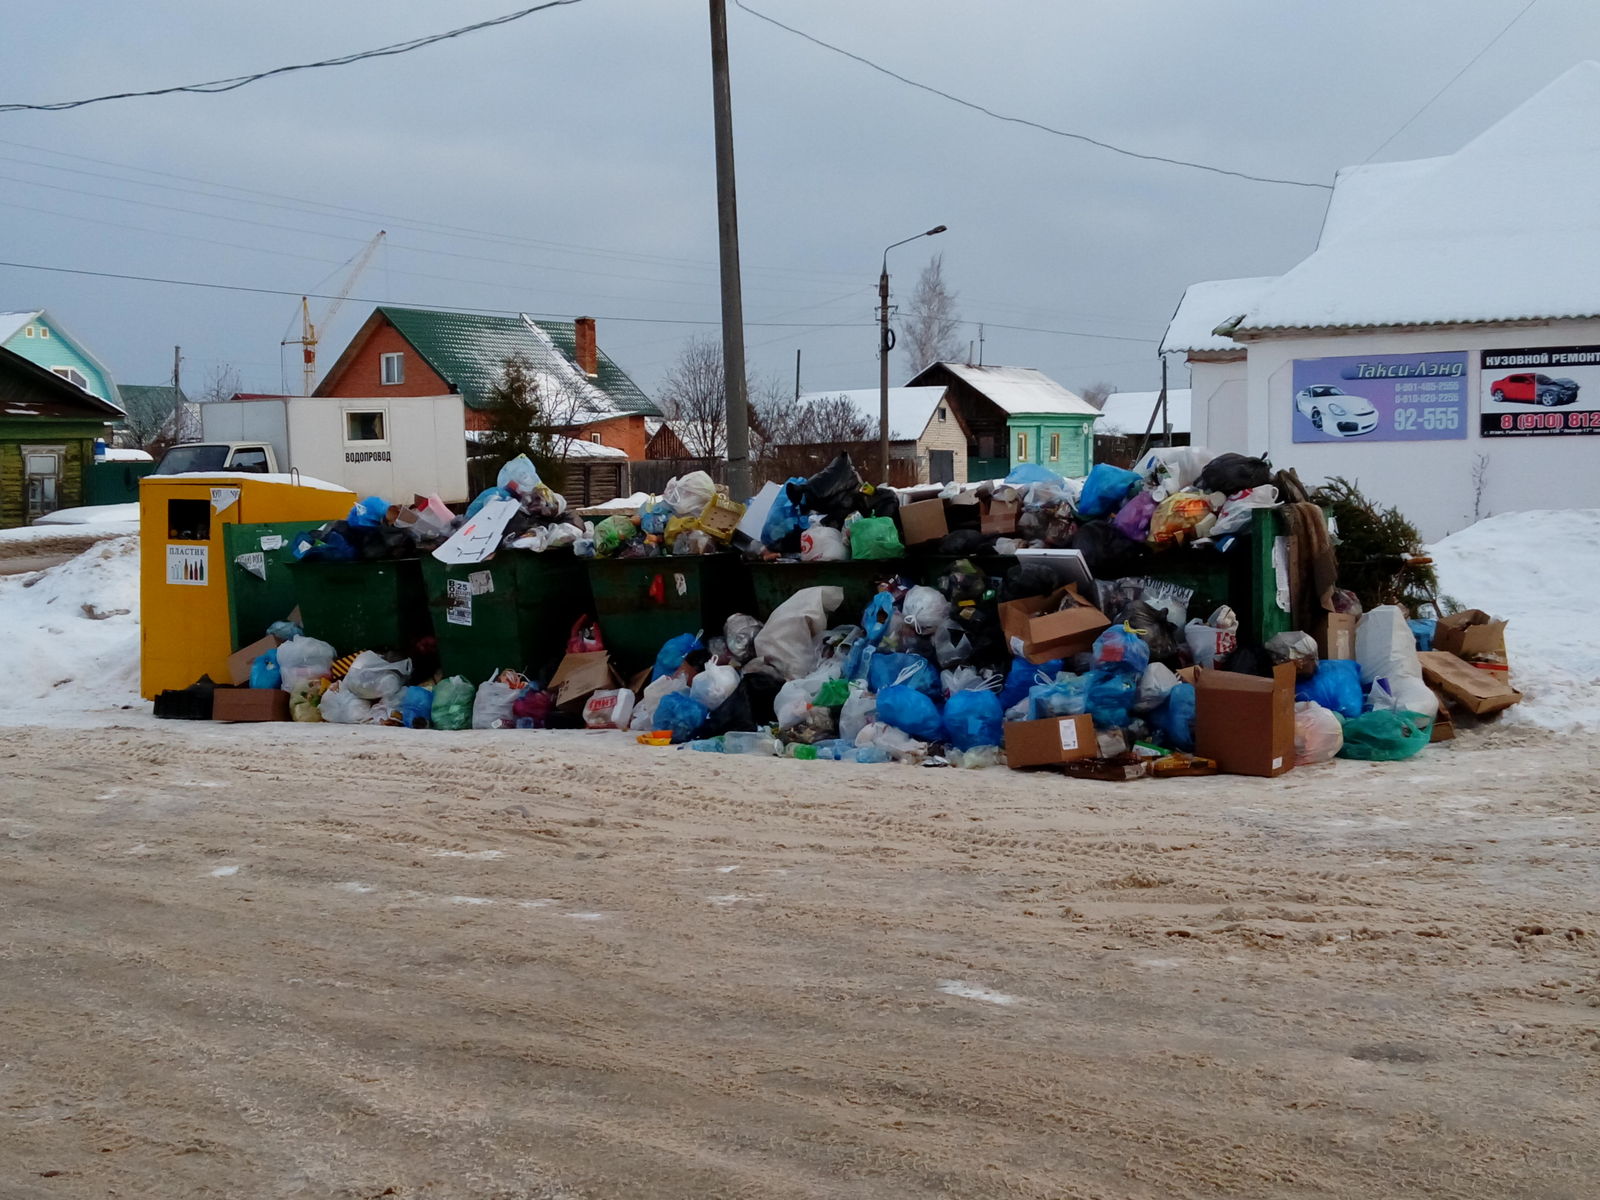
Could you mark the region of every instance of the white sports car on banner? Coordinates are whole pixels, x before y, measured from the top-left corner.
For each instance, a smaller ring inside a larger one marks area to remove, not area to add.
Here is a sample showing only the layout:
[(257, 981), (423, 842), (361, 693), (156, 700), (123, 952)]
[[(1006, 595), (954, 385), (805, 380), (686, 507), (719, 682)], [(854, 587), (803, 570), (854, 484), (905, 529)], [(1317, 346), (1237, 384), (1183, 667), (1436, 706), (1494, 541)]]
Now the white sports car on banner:
[(1296, 394), (1295, 403), (1299, 412), (1310, 420), (1314, 427), (1325, 434), (1338, 437), (1355, 437), (1371, 432), (1378, 423), (1378, 411), (1366, 398), (1351, 395), (1334, 385), (1311, 385)]

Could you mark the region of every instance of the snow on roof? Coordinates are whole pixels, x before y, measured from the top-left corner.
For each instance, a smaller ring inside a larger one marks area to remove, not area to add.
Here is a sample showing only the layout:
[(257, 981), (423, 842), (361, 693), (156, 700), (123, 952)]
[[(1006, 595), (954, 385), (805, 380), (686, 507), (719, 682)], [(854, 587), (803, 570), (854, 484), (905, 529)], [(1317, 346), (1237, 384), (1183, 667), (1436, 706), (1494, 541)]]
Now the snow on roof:
[(1329, 201), (1318, 243), (1319, 247), (1328, 245), (1362, 224), (1384, 208), (1404, 189), (1414, 184), (1448, 160), (1448, 155), (1423, 159), (1364, 164), (1345, 167), (1336, 172), (1334, 189)]
[(583, 438), (570, 438), (565, 448), (565, 457), (584, 459), (628, 459), (628, 454), (624, 449), (592, 442)]
[(1340, 185), (1357, 187), (1356, 220), (1335, 214), (1334, 237), (1262, 293), (1239, 327), (1242, 332), (1277, 329), (1499, 322), (1600, 316), (1600, 62), (1577, 64), (1457, 152), (1432, 167), (1345, 173)]
[(343, 492), (354, 495), (352, 490), (342, 485), (298, 474), (241, 472), (237, 471), (196, 471), (159, 475), (151, 475), (146, 478), (159, 480), (182, 479), (194, 482), (209, 480), (231, 482), (240, 480), (281, 485), (299, 486), (319, 490)]
[(0, 312), (0, 343), (4, 342), (26, 325), (41, 315), (42, 310), (29, 310), (25, 311), (12, 311)]
[(946, 362), (938, 364), (974, 388), (1010, 415), (1041, 414), (1096, 415), (1097, 411), (1083, 399), (1036, 369), (1004, 366), (983, 366)]
[(1161, 353), (1182, 352), (1222, 352), (1246, 349), (1241, 344), (1226, 336), (1213, 332), (1219, 325), (1242, 317), (1268, 287), (1276, 281), (1276, 277), (1251, 277), (1195, 283), (1189, 286), (1171, 320), (1160, 346)]
[[(890, 437), (893, 441), (914, 441), (920, 438), (933, 417), (935, 410), (944, 397), (946, 389), (940, 386), (893, 387), (888, 390)], [(843, 397), (877, 429), (881, 414), (881, 396), (879, 388), (804, 393), (800, 398), (800, 404)]]
[(146, 451), (138, 449), (111, 447), (107, 447), (102, 454), (97, 456), (108, 462), (147, 462), (154, 461), (152, 455)]
[[(1108, 396), (1102, 410), (1102, 420), (1096, 427), (1096, 435), (1121, 434), (1143, 436), (1160, 399), (1160, 391), (1143, 392), (1118, 392)], [(1175, 434), (1191, 433), (1191, 389), (1169, 389), (1167, 393), (1167, 423)], [(1163, 430), (1159, 414), (1153, 429), (1158, 436)]]
[(140, 519), (140, 504), (136, 502), (60, 509), (35, 519), (34, 526), (137, 525)]

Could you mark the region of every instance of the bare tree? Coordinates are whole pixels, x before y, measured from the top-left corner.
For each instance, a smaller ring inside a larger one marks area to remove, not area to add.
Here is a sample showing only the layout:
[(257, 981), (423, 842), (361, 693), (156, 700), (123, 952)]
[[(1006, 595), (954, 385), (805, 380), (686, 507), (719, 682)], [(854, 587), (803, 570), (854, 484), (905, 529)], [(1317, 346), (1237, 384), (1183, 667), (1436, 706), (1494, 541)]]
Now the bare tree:
[(203, 436), (200, 405), (229, 400), (241, 389), (241, 378), (238, 370), (228, 363), (214, 363), (202, 386), (192, 397), (186, 396), (174, 405), (157, 433), (146, 443), (145, 448), (158, 458), (173, 445), (197, 441)]
[(1487, 454), (1480, 454), (1475, 457), (1470, 479), (1473, 486), (1473, 513), (1474, 521), (1481, 520), (1486, 515), (1483, 510), (1483, 502), (1488, 482), (1489, 458)]
[(933, 257), (921, 273), (910, 303), (901, 319), (900, 330), (910, 369), (914, 374), (936, 361), (961, 361), (964, 351), (956, 335), (960, 322), (955, 303), (956, 295), (943, 280), (941, 254)]
[(148, 450), (154, 445), (168, 425), (177, 403), (174, 390), (162, 388), (142, 389), (136, 392), (124, 385), (121, 392), (125, 415), (120, 432), (120, 440), (129, 447)]
[(696, 336), (685, 344), (673, 366), (668, 370), (658, 394), (658, 405), (692, 456), (719, 459), (726, 453), (726, 400), (721, 342), (710, 336)]
[(1103, 410), (1107, 398), (1116, 392), (1116, 385), (1106, 381), (1097, 381), (1080, 389), (1079, 395), (1094, 408), (1098, 410)]

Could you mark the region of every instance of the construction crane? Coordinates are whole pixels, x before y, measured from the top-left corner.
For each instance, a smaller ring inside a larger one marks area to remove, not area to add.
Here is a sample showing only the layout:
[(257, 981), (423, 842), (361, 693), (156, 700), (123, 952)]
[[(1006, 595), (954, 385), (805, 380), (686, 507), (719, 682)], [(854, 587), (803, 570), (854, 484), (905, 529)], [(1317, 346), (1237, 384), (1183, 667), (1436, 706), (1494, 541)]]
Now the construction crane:
[(316, 352), (321, 330), (325, 330), (338, 312), (386, 236), (386, 231), (381, 230), (349, 262), (349, 270), (317, 320), (313, 322), (307, 295), (302, 297), (301, 312), (301, 332), (299, 337), (287, 338), (279, 345), (299, 344), (303, 349), (303, 395), (311, 395), (316, 379)]

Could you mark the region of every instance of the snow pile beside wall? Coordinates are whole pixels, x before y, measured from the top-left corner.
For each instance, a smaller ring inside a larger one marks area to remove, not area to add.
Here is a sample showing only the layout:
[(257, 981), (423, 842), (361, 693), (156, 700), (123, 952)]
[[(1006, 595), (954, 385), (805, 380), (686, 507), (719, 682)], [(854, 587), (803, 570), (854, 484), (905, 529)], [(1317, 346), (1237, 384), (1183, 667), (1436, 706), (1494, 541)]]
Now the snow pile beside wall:
[(1505, 634), (1512, 683), (1526, 695), (1522, 703), (1504, 713), (1504, 720), (1556, 730), (1600, 729), (1600, 509), (1516, 512), (1488, 518), (1431, 546), (1443, 594), (1509, 622)]
[(45, 719), (52, 713), (112, 708), (125, 704), (142, 704), (138, 695), (139, 659), (139, 542), (137, 536), (123, 536), (101, 542), (76, 557), (42, 572), (0, 577), (0, 644), (3, 648), (4, 678), (0, 691), (0, 713), (11, 722)]

